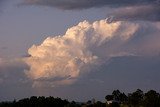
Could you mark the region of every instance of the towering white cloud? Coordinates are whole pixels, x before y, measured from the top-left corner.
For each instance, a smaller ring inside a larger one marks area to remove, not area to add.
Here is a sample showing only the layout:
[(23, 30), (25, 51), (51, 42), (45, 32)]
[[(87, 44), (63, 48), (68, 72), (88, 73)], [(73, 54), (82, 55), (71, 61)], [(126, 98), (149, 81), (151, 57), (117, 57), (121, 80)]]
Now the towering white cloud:
[(86, 21), (82, 22), (79, 23), (79, 24), (68, 29), (64, 36), (60, 36), (48, 37), (42, 44), (38, 45), (39, 46), (33, 45), (28, 51), (30, 57), (29, 57), (25, 59), (26, 63), (30, 66), (30, 70), (26, 72), (29, 78), (36, 80), (45, 80), (56, 81), (55, 85), (56, 84), (69, 84), (73, 82), (81, 75), (89, 71), (90, 71), (90, 67), (92, 67), (98, 64), (100, 64), (107, 60), (112, 56), (128, 54), (128, 53), (118, 49), (129, 40), (139, 28), (138, 24), (131, 23), (127, 22), (123, 22), (107, 23), (106, 20), (101, 20), (99, 21), (95, 21), (94, 23), (90, 23)]

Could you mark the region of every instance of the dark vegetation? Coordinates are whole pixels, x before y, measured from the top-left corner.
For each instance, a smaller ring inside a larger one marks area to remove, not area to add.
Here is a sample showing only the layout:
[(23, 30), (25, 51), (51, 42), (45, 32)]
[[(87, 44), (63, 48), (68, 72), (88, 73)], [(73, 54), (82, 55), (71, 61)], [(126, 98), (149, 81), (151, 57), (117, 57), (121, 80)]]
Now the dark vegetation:
[(135, 92), (127, 94), (123, 93), (118, 90), (114, 90), (111, 95), (107, 95), (105, 96), (106, 102), (103, 102), (97, 101), (94, 99), (88, 101), (84, 103), (79, 103), (74, 101), (70, 102), (67, 100), (62, 100), (61, 98), (47, 97), (42, 97), (44, 96), (39, 97), (33, 96), (29, 98), (25, 98), (17, 101), (16, 100), (9, 102), (2, 102), (0, 103), (0, 107), (160, 107), (160, 94), (153, 90), (151, 90), (145, 93), (142, 90), (138, 89)]

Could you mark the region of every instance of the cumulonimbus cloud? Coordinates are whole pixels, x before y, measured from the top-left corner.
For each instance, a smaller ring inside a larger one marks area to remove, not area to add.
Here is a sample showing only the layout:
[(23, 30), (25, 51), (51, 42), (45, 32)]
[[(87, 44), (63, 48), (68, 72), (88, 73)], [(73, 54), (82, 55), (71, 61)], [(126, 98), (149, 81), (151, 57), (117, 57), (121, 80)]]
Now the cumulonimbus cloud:
[[(101, 21), (96, 21), (92, 23), (85, 21), (81, 22), (77, 25), (69, 28), (65, 34), (61, 36), (57, 36), (49, 37), (43, 41), (43, 43), (39, 45), (34, 45), (27, 51), (30, 56), (24, 59), (26, 63), (30, 66), (30, 70), (26, 71), (27, 76), (32, 79), (36, 81), (53, 81), (57, 84), (71, 84), (77, 80), (80, 76), (90, 72), (93, 67), (101, 65), (109, 59), (113, 57), (119, 56), (134, 55), (141, 55), (146, 54), (148, 50), (146, 46), (150, 47), (150, 52), (152, 49), (152, 52), (160, 47), (156, 42), (159, 42), (160, 38), (157, 34), (160, 33), (160, 31), (156, 24), (150, 24), (144, 23), (147, 25), (129, 22), (118, 21), (114, 23), (107, 23), (107, 20), (99, 20)], [(135, 39), (140, 37), (138, 36), (141, 35), (142, 40), (140, 40), (134, 44)], [(140, 32), (147, 29), (148, 33)], [(149, 42), (153, 42), (155, 44), (150, 45)], [(150, 39), (150, 34), (152, 36)]]
[(96, 21), (92, 23), (90, 23), (86, 21), (81, 22), (77, 25), (70, 28), (69, 28), (65, 34), (61, 36), (57, 36), (49, 37), (43, 41), (43, 43), (39, 45), (33, 45), (28, 51), (29, 57), (25, 58), (25, 62), (30, 66), (30, 70), (26, 71), (27, 76), (32, 79), (36, 81), (53, 81), (55, 85), (56, 84), (71, 84), (77, 80), (80, 76), (90, 71), (90, 69), (94, 66), (98, 66), (102, 64), (112, 57), (121, 56), (132, 55), (137, 53), (132, 52), (132, 49), (129, 48), (127, 44), (131, 43), (130, 42), (135, 36), (139, 30), (140, 25), (137, 23), (126, 22), (120, 21), (113, 23), (109, 23), (108, 24), (106, 20), (99, 20), (101, 21)]

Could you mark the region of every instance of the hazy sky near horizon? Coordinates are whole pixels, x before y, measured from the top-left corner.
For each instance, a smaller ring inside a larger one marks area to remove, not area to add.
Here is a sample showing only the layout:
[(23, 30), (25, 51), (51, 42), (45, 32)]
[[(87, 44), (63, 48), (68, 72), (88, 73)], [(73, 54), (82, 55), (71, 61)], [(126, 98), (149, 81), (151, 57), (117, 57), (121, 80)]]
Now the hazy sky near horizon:
[[(34, 95), (54, 96), (59, 97), (66, 98), (71, 100), (84, 101), (88, 99), (95, 98), (98, 100), (103, 100), (106, 94), (110, 94), (112, 90), (117, 89), (127, 92), (133, 91), (139, 88), (145, 90), (154, 89), (160, 92), (160, 86), (156, 85), (160, 83), (160, 42), (160, 4), (159, 0), (120, 0), (68, 0), (0, 0), (0, 101), (17, 99), (27, 97)], [(106, 22), (111, 20), (111, 23)], [(105, 18), (109, 17), (108, 20)]]

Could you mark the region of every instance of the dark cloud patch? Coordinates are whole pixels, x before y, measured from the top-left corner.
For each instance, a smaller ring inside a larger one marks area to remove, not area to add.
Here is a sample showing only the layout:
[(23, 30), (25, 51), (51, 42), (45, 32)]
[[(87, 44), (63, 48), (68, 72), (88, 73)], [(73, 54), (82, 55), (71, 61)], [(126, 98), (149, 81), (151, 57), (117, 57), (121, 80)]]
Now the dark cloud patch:
[(153, 4), (155, 5), (144, 5), (138, 6), (128, 7), (116, 9), (116, 10), (109, 15), (112, 16), (112, 21), (118, 21), (120, 20), (123, 21), (121, 20), (126, 21), (126, 20), (129, 21), (139, 20), (146, 21), (160, 21), (160, 5), (159, 5)]
[(157, 0), (25, 0), (25, 4), (37, 5), (41, 5), (46, 6), (55, 7), (59, 9), (68, 10), (81, 9), (96, 8), (106, 6), (114, 7), (127, 6), (140, 5), (153, 3), (157, 3)]
[(30, 5), (38, 5), (52, 7), (57, 8), (63, 10), (80, 10), (92, 8), (108, 7), (112, 8), (116, 8), (116, 11), (111, 13), (114, 17), (114, 21), (119, 20), (137, 20), (154, 21), (159, 21), (160, 19), (160, 14), (159, 16), (160, 10), (160, 1), (158, 0), (23, 0), (25, 1), (21, 4)]

